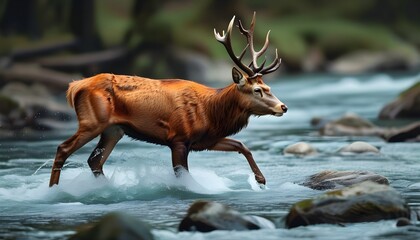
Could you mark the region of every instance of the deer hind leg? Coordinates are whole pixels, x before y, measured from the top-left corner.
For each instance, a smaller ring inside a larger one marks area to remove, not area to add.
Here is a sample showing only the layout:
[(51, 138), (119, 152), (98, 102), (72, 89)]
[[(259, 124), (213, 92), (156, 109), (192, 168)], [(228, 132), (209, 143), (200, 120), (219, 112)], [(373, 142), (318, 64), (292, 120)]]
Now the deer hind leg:
[(79, 129), (74, 135), (58, 146), (56, 156), (52, 168), (49, 186), (52, 186), (59, 183), (59, 181), (61, 170), (65, 162), (70, 155), (104, 131), (109, 125), (108, 123), (110, 114), (109, 100), (100, 93), (90, 92), (86, 91), (81, 93), (76, 97), (75, 108), (79, 123)]
[(103, 175), (103, 166), (113, 149), (118, 142), (124, 134), (123, 130), (119, 126), (113, 125), (105, 130), (101, 135), (100, 140), (88, 159), (88, 163), (93, 173), (96, 177), (98, 176)]
[(266, 183), (265, 177), (264, 177), (253, 158), (252, 154), (249, 150), (242, 142), (232, 139), (228, 138), (224, 138), (217, 143), (211, 148), (208, 150), (225, 151), (235, 151), (240, 153), (244, 155), (248, 162), (254, 174), (256, 181), (260, 184), (265, 185)]
[(81, 147), (99, 135), (102, 129), (90, 129), (86, 130), (86, 129), (82, 127), (74, 135), (58, 146), (56, 156), (53, 164), (52, 169), (49, 186), (53, 186), (54, 184), (58, 184), (61, 170), (65, 162), (69, 156)]

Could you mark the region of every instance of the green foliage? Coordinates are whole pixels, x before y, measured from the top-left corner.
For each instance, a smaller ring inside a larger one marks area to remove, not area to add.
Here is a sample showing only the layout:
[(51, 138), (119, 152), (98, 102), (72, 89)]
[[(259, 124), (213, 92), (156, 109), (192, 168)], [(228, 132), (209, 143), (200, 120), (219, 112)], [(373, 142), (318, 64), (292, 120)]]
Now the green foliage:
[[(264, 40), (266, 32), (271, 29), (271, 47), (278, 48), (280, 56), (293, 65), (299, 65), (307, 55), (311, 47), (316, 46), (324, 53), (327, 59), (334, 59), (344, 54), (357, 50), (388, 51), (401, 53), (408, 56), (415, 56), (416, 50), (413, 46), (403, 41), (390, 29), (377, 24), (364, 24), (348, 19), (357, 17), (375, 4), (373, 0), (357, 4), (346, 1), (338, 1), (333, 4), (322, 1), (316, 4), (305, 1), (271, 1), (262, 3), (254, 1), (247, 1), (248, 8), (240, 7), (237, 0), (236, 8), (227, 6), (233, 11), (230, 15), (248, 16), (250, 18), (242, 19), (246, 27), (249, 23), (252, 11), (247, 8), (258, 10), (255, 36), (257, 48)], [(183, 1), (184, 5), (159, 8), (142, 29), (141, 35), (151, 41), (163, 44), (170, 44), (180, 48), (198, 51), (218, 59), (226, 59), (225, 49), (213, 38), (213, 28), (220, 32), (226, 29), (229, 18), (225, 18), (226, 12), (221, 10), (219, 18), (212, 17), (209, 11), (217, 8), (218, 2), (206, 1), (196, 2)], [(235, 49), (238, 55), (244, 45), (244, 40), (238, 33), (232, 40)], [(297, 14), (285, 14), (287, 9)], [(266, 8), (271, 4), (277, 7)], [(321, 4), (322, 8), (314, 8)]]
[(132, 0), (121, 0), (117, 1), (103, 0), (96, 2), (96, 10), (95, 12), (98, 31), (105, 46), (111, 46), (119, 44), (123, 41), (126, 33), (132, 24), (132, 20), (130, 16), (131, 12), (130, 11), (133, 5), (134, 1)]
[(270, 23), (274, 30), (272, 35), (273, 41), (279, 47), (279, 51), (287, 58), (297, 61), (301, 61), (309, 47), (314, 45), (321, 48), (325, 54), (327, 58), (334, 58), (343, 54), (360, 49), (378, 51), (389, 51), (402, 52), (403, 54), (410, 55), (416, 51), (412, 46), (400, 40), (397, 36), (387, 29), (376, 25), (364, 25), (346, 20), (338, 19), (329, 20), (325, 19), (310, 19), (306, 17), (291, 17), (289, 18), (277, 20)]
[[(89, 8), (82, 19), (87, 24), (74, 27), (74, 21), (79, 19), (71, 12), (77, 4), (72, 1), (43, 0), (34, 4), (33, 30), (40, 30), (42, 38), (34, 39), (21, 33), (14, 32), (9, 36), (0, 38), (0, 54), (9, 54), (13, 48), (20, 48), (72, 38), (75, 30), (80, 30), (86, 38), (84, 41), (93, 43), (87, 47), (87, 51), (122, 45), (129, 48), (135, 55), (139, 49), (154, 48), (163, 51), (167, 54), (174, 48), (199, 52), (216, 59), (228, 59), (224, 47), (216, 41), (213, 35), (213, 28), (220, 32), (226, 28), (230, 18), (234, 15), (239, 19), (243, 20), (244, 26), (248, 27), (253, 12), (257, 11), (257, 22), (254, 36), (256, 49), (262, 46), (267, 32), (271, 28), (270, 46), (266, 60), (270, 61), (274, 54), (273, 48), (278, 48), (280, 57), (295, 69), (299, 69), (310, 52), (315, 48), (329, 61), (351, 52), (360, 50), (393, 52), (411, 59), (418, 57), (416, 46), (420, 46), (420, 34), (418, 30), (420, 17), (413, 11), (415, 4), (407, 0), (396, 1), (362, 0), (349, 1), (345, 0), (330, 1), (326, 0), (315, 1), (307, 0), (268, 0), (264, 1), (250, 0), (203, 0), (199, 1), (187, 0), (170, 1), (166, 0), (143, 1), (139, 0), (107, 0), (95, 1), (94, 8)], [(244, 46), (244, 40), (235, 27), (232, 44), (238, 55)], [(0, 7), (0, 19), (4, 15), (7, 4), (3, 3)], [(96, 38), (96, 30), (99, 34), (100, 42), (88, 38)], [(141, 61), (134, 66), (143, 66), (146, 61)]]

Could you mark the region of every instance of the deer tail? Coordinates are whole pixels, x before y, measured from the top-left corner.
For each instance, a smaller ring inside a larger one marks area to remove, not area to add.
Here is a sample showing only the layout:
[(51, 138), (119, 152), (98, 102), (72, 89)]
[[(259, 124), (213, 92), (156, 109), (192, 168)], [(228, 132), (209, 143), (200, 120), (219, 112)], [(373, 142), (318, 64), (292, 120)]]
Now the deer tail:
[(71, 82), (69, 85), (69, 87), (66, 93), (66, 96), (68, 104), (73, 108), (74, 108), (75, 96), (76, 98), (77, 93), (84, 89), (88, 84), (88, 79), (82, 79), (84, 80), (79, 80)]

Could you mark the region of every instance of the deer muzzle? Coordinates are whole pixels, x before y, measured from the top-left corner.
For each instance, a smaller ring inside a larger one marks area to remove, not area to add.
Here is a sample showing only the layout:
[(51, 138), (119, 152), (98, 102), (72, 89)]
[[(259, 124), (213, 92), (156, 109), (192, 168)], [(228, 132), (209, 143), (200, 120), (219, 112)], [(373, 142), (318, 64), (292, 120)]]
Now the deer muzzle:
[(288, 109), (286, 105), (283, 103), (281, 102), (279, 103), (275, 106), (273, 108), (273, 115), (276, 116), (280, 117), (281, 116), (288, 111)]

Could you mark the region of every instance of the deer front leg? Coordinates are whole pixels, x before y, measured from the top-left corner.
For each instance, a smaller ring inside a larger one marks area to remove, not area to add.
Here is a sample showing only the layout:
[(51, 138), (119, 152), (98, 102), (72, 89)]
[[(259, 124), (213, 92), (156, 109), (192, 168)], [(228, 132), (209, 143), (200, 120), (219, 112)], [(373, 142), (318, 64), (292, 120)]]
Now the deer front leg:
[(252, 154), (248, 148), (241, 142), (233, 139), (228, 138), (224, 138), (218, 142), (211, 148), (208, 150), (223, 151), (235, 151), (240, 153), (244, 155), (248, 162), (255, 176), (256, 181), (260, 184), (261, 184), (265, 185), (266, 183), (265, 177), (264, 177), (253, 158)]
[(172, 155), (172, 163), (175, 174), (178, 178), (181, 174), (181, 172), (182, 168), (183, 168), (188, 171), (188, 159), (189, 147), (183, 142), (177, 142), (175, 143), (174, 143), (170, 146)]

